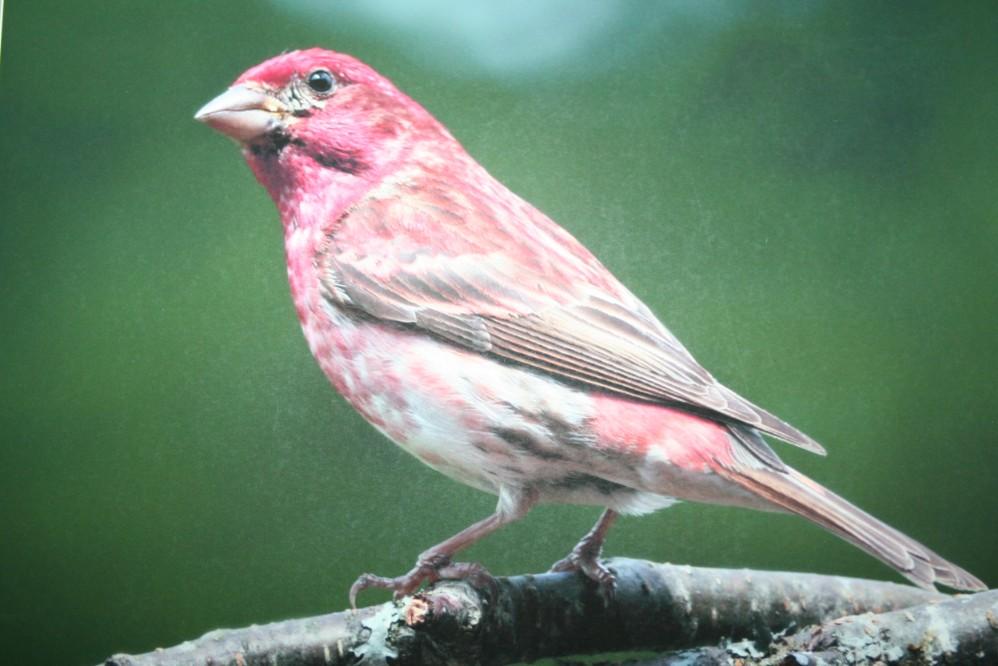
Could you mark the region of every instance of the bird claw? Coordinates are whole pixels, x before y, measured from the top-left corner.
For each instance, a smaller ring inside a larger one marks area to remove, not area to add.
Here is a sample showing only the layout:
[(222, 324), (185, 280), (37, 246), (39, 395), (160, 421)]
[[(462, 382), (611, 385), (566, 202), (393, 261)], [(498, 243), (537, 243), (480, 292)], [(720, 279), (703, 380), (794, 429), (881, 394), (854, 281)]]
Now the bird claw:
[(462, 580), (466, 581), (476, 588), (485, 588), (483, 587), (495, 588), (497, 582), (495, 578), (483, 565), (473, 562), (461, 562), (457, 563), (450, 563), (437, 569), (438, 579)]
[(612, 600), (615, 594), (616, 580), (615, 574), (599, 560), (600, 549), (593, 549), (584, 543), (578, 545), (564, 558), (553, 564), (549, 572), (580, 572), (596, 584), (607, 601)]
[(362, 574), (351, 586), (349, 593), (349, 601), (352, 609), (357, 609), (356, 601), (357, 595), (364, 590), (372, 588), (392, 590), (394, 599), (396, 600), (415, 591), (425, 582), (432, 583), (439, 579), (438, 566), (428, 562), (419, 561), (414, 568), (407, 573), (397, 577), (384, 577), (368, 573)]
[(418, 590), (424, 582), (431, 584), (443, 579), (467, 580), (475, 587), (495, 586), (496, 582), (494, 578), (482, 565), (475, 563), (452, 563), (448, 557), (433, 556), (419, 559), (414, 568), (405, 574), (392, 578), (366, 573), (361, 575), (352, 585), (349, 592), (350, 607), (356, 609), (356, 598), (359, 593), (370, 588), (393, 590), (393, 598), (397, 600)]

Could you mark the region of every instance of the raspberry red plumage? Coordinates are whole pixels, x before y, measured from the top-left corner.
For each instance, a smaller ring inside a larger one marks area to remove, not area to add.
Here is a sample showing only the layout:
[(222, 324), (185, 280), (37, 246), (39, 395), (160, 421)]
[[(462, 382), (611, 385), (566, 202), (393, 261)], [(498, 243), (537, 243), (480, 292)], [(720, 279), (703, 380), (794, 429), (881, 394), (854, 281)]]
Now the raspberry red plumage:
[(306, 339), (326, 375), (351, 404), (395, 442), (446, 475), (499, 496), (497, 513), (422, 554), (413, 571), (396, 579), (363, 576), (350, 594), (373, 584), (405, 592), (442, 575), (471, 573), (449, 564), (453, 553), (545, 500), (607, 506), (599, 524), (557, 568), (577, 568), (606, 586), (613, 578), (595, 558), (616, 512), (640, 513), (667, 505), (677, 498), (796, 513), (813, 520), (888, 563), (918, 584), (977, 589), (980, 581), (785, 466), (758, 433), (763, 432), (818, 453), (824, 450), (810, 437), (716, 382), (648, 309), (567, 232), (491, 177), (431, 115), (372, 69), (347, 55), (313, 49), (282, 55), (245, 72), (228, 91), (201, 110), (199, 118), (240, 141), (252, 170), (277, 203), (284, 226), (289, 281)]

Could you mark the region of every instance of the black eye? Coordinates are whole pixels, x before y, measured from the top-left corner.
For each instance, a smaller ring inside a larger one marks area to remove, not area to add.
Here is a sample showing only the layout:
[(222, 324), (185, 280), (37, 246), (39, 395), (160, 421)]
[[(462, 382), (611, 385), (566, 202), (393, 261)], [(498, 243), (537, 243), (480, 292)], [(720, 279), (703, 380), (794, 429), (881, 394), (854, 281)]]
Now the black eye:
[(307, 78), (307, 84), (312, 90), (318, 93), (327, 93), (332, 90), (334, 83), (334, 79), (332, 75), (328, 70), (320, 69), (310, 73)]

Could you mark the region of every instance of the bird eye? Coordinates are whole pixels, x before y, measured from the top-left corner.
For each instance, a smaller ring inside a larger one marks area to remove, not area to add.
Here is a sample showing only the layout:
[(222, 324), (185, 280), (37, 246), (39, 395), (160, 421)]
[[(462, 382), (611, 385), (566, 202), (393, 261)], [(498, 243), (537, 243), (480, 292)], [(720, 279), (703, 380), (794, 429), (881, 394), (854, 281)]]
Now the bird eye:
[(320, 69), (310, 73), (307, 78), (307, 83), (310, 88), (317, 93), (327, 93), (331, 91), (334, 85), (334, 80), (332, 75), (328, 70)]

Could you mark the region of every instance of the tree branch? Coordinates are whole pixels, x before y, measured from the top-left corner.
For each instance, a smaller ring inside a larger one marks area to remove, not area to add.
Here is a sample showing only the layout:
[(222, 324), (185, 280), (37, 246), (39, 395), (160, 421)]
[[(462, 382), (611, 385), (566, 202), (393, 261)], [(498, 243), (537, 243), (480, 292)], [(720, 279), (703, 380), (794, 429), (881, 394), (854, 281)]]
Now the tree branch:
[[(140, 655), (115, 655), (106, 665), (159, 666), (194, 663), (311, 665), (316, 664), (425, 664), (462, 663), (495, 665), (546, 657), (640, 650), (676, 650), (746, 639), (767, 646), (776, 634), (859, 613), (881, 613), (934, 602), (961, 603), (976, 597), (954, 598), (898, 584), (812, 574), (697, 568), (615, 558), (607, 563), (617, 576), (617, 591), (612, 600), (605, 600), (589, 581), (575, 574), (540, 574), (497, 579), (488, 585), (446, 580), (419, 594), (379, 606), (241, 629), (213, 631), (194, 641)], [(799, 644), (820, 652), (826, 644), (813, 641)], [(822, 628), (819, 636), (832, 636), (832, 628)]]
[(884, 664), (925, 663), (998, 664), (998, 589), (881, 614), (864, 613), (833, 621), (801, 631), (783, 641), (765, 663), (782, 664), (787, 657), (793, 657), (795, 663), (850, 663), (879, 662)]
[[(652, 658), (617, 662), (615, 666), (725, 666), (732, 664), (764, 666), (858, 664), (875, 664), (882, 666), (909, 664), (998, 664), (998, 589), (972, 595), (931, 602), (887, 613), (864, 613), (828, 621), (820, 626), (812, 626), (776, 640), (766, 649), (746, 640), (715, 646), (684, 650)], [(592, 662), (562, 661), (561, 666), (592, 666)]]

